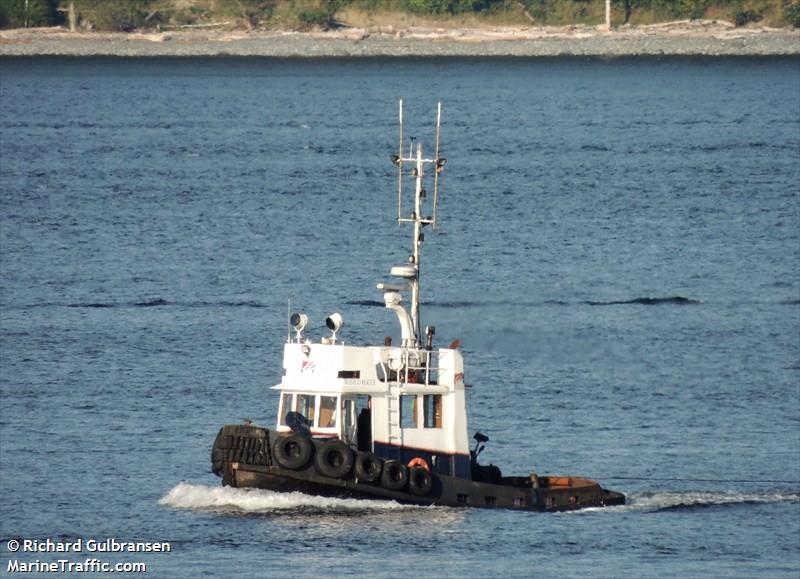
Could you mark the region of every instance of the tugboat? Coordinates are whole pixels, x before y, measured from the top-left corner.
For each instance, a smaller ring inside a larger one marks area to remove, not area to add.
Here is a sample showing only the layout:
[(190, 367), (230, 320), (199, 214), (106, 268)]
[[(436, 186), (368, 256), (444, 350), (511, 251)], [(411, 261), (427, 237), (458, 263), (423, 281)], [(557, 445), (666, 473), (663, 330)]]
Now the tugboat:
[[(332, 313), (325, 321), (331, 334), (315, 342), (303, 335), (309, 320), (303, 312), (289, 316), (289, 333), (284, 349), (282, 382), (272, 388), (279, 392), (278, 423), (271, 429), (249, 423), (223, 426), (214, 441), (211, 458), (213, 472), (222, 478), (222, 485), (347, 498), (392, 500), (408, 504), (546, 511), (560, 511), (625, 504), (624, 494), (604, 489), (592, 479), (570, 476), (504, 476), (496, 465), (479, 465), (478, 458), (489, 438), (476, 432), (472, 449), (468, 437), (463, 358), (457, 341), (444, 348), (434, 346), (435, 327), (420, 325), (420, 268), (424, 227), (436, 228), (440, 176), (447, 160), (440, 156), (441, 102), (437, 107), (435, 155), (425, 158), (422, 145), (412, 138), (406, 150), (403, 138), (403, 100), (399, 104), (400, 141), (398, 154), (390, 156), (398, 171), (397, 206), (399, 223), (413, 226), (412, 252), (407, 262), (390, 268), (394, 281), (376, 284), (386, 308), (395, 312), (400, 326), (401, 343), (393, 346), (389, 337), (379, 346), (344, 345), (336, 336), (344, 324), (340, 313)], [(413, 179), (414, 192), (410, 210), (404, 208), (404, 179)], [(433, 194), (429, 197), (424, 186), (433, 179)], [(410, 302), (408, 310), (403, 304), (404, 294)]]

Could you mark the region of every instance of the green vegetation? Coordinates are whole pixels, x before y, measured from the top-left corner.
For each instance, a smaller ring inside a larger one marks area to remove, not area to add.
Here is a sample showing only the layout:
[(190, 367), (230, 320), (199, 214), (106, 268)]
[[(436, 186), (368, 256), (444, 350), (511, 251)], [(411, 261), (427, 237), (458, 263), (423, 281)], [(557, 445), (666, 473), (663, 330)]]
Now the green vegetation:
[(786, 22), (792, 26), (800, 29), (800, 0), (783, 0), (783, 11)]
[(57, 4), (56, 0), (4, 0), (0, 0), (0, 28), (34, 27), (41, 26), (48, 26), (57, 21), (58, 17), (56, 12)]
[[(765, 25), (778, 26), (792, 25), (798, 26), (795, 14), (800, 11), (800, 0), (612, 0), (613, 23), (649, 24), (684, 19), (713, 19), (730, 21), (739, 26), (757, 22)], [(555, 25), (569, 23), (596, 24), (604, 19), (604, 2), (588, 0), (520, 0), (537, 22)]]
[[(344, 24), (360, 26), (373, 21), (454, 25), (468, 21), (472, 24), (544, 25), (597, 24), (604, 21), (605, 0), (0, 0), (0, 27), (7, 28), (66, 25), (71, 6), (74, 20), (82, 29), (124, 31), (139, 29), (165, 29), (183, 27), (222, 26), (245, 28), (311, 29), (335, 27)], [(647, 24), (683, 19), (709, 19), (728, 20), (739, 27), (751, 24), (800, 27), (800, 0), (612, 0), (613, 24)]]

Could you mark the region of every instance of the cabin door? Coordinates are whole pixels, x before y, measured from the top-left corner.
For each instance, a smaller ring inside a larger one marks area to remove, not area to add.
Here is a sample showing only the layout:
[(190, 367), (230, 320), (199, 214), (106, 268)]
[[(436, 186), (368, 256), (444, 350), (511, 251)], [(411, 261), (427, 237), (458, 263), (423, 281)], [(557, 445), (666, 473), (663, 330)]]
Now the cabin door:
[(371, 404), (371, 396), (365, 395), (357, 395), (356, 399), (357, 421), (356, 431), (357, 447), (359, 451), (373, 452)]

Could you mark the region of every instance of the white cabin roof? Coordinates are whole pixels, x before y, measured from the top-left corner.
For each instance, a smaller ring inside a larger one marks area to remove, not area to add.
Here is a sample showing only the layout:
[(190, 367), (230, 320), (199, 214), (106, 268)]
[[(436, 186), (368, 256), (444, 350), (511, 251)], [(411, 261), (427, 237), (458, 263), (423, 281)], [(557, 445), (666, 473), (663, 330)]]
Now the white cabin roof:
[[(338, 344), (312, 343), (307, 341), (286, 343), (284, 348), (283, 381), (272, 388), (277, 390), (343, 394), (352, 393), (377, 394), (387, 391), (387, 384), (402, 381), (404, 392), (433, 394), (451, 392), (458, 388), (463, 389), (463, 361), (459, 352), (451, 349), (440, 349), (431, 351), (399, 348), (388, 346), (357, 346)], [(430, 357), (430, 361), (424, 366), (431, 371), (423, 378), (413, 383), (393, 377), (389, 365), (389, 357), (405, 350), (419, 359)]]

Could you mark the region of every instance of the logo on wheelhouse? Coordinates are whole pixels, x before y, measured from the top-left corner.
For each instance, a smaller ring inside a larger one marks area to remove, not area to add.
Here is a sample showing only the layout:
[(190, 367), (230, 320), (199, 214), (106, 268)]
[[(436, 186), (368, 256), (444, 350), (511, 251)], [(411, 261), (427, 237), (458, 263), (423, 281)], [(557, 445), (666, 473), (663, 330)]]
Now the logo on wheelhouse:
[(315, 362), (312, 360), (303, 360), (301, 364), (300, 372), (303, 373), (307, 372), (314, 373), (316, 366)]

